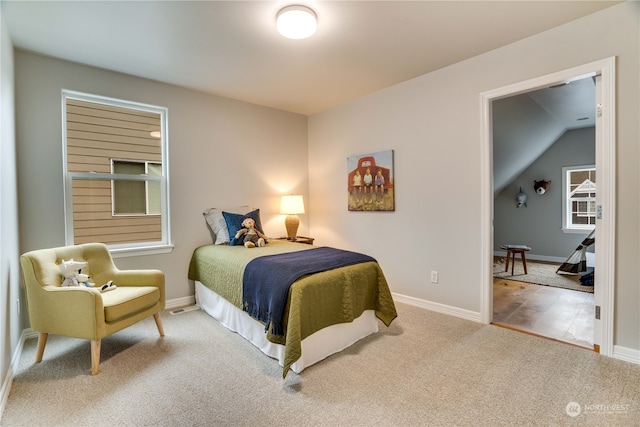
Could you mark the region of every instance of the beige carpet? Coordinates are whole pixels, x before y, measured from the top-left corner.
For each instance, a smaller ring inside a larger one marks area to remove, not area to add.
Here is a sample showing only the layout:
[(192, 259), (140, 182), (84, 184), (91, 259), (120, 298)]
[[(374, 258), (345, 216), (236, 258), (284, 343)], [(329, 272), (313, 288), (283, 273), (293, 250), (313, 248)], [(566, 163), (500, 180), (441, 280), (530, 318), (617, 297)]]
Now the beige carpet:
[(521, 260), (517, 257), (513, 276), (511, 273), (511, 263), (507, 272), (505, 272), (505, 258), (501, 258), (493, 265), (493, 277), (519, 281), (523, 282), (568, 289), (592, 293), (594, 292), (594, 286), (584, 286), (580, 283), (578, 275), (557, 274), (556, 272), (560, 264), (555, 264), (536, 262), (527, 260), (527, 274), (525, 274)]
[(90, 376), (90, 346), (86, 341), (50, 336), (42, 363), (34, 365), (35, 339), (27, 340), (0, 425), (5, 426), (401, 426), (632, 426), (640, 421), (640, 365), (604, 357), (576, 347), (490, 325), (480, 324), (398, 303), (399, 316), (388, 329), (381, 325), (381, 332), (297, 374), (291, 372), (283, 381), (279, 365), (236, 334), (228, 331), (200, 310), (174, 316), (163, 313), (166, 336), (161, 339), (151, 318), (103, 340), (101, 374)]

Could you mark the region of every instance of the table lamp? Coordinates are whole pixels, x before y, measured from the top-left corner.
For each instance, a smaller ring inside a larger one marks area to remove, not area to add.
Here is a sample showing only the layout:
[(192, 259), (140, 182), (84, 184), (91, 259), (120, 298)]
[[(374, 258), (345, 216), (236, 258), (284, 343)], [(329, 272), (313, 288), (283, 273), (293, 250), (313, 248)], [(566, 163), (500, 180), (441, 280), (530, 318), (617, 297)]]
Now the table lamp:
[(297, 215), (304, 213), (304, 204), (302, 195), (287, 195), (281, 197), (281, 209), (280, 207), (281, 214), (286, 214), (285, 225), (287, 232), (287, 236), (288, 240), (296, 240), (299, 223), (299, 219)]

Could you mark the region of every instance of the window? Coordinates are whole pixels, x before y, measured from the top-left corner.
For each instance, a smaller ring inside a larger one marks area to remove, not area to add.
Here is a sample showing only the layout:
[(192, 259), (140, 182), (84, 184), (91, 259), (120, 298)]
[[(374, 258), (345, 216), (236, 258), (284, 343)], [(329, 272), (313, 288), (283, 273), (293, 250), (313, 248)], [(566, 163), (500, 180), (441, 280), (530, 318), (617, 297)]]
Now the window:
[(588, 166), (567, 167), (563, 168), (563, 231), (568, 232), (581, 232), (594, 229), (596, 217), (596, 170), (594, 165)]
[(101, 242), (107, 244), (113, 253), (137, 251), (146, 254), (171, 250), (169, 227), (168, 167), (167, 158), (167, 112), (166, 108), (107, 98), (64, 90), (63, 95), (63, 150), (64, 156), (66, 236), (67, 244), (77, 244), (89, 242)]

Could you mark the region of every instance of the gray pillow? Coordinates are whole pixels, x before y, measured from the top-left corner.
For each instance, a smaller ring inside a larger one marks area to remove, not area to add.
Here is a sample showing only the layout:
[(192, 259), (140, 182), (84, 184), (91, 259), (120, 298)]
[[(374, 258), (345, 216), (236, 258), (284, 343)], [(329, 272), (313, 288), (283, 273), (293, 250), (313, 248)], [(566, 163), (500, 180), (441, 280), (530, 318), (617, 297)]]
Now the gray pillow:
[(223, 244), (227, 244), (230, 242), (230, 238), (226, 222), (222, 214), (223, 211), (232, 213), (245, 214), (256, 209), (250, 206), (246, 205), (232, 208), (212, 208), (206, 209), (203, 213), (204, 218), (205, 216), (206, 223), (211, 235), (213, 243), (217, 245)]

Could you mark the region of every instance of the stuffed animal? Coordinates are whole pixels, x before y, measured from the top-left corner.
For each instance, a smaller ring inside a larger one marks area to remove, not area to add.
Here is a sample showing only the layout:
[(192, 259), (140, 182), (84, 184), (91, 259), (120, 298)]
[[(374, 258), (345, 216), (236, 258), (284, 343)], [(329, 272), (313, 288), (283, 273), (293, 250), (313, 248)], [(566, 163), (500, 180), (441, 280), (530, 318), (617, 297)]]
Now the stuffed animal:
[[(89, 281), (90, 276), (81, 272), (82, 268), (86, 267), (88, 264), (87, 262), (75, 261), (71, 259), (67, 261), (63, 260), (60, 265), (60, 269), (64, 277), (64, 279), (61, 286), (65, 287), (78, 286), (94, 287), (95, 283)], [(106, 292), (115, 289), (116, 286), (111, 280), (98, 288), (102, 292)]]
[(537, 194), (542, 195), (546, 193), (549, 189), (551, 184), (551, 180), (542, 180), (540, 181), (534, 180), (534, 190), (535, 190)]
[(82, 268), (86, 267), (89, 263), (85, 262), (75, 261), (71, 259), (67, 261), (63, 260), (60, 265), (60, 269), (64, 277), (64, 279), (61, 286), (65, 287), (70, 286), (82, 286), (91, 287), (95, 286), (95, 283), (89, 282), (89, 275), (81, 273)]
[(522, 206), (528, 207), (527, 206), (527, 195), (523, 192), (521, 188), (518, 194), (516, 196), (516, 207), (518, 208)]
[(236, 233), (235, 238), (237, 239), (244, 235), (244, 246), (248, 248), (253, 248), (257, 246), (262, 248), (267, 242), (267, 237), (255, 227), (255, 222), (252, 218), (248, 217), (243, 220), (241, 224), (243, 228)]

